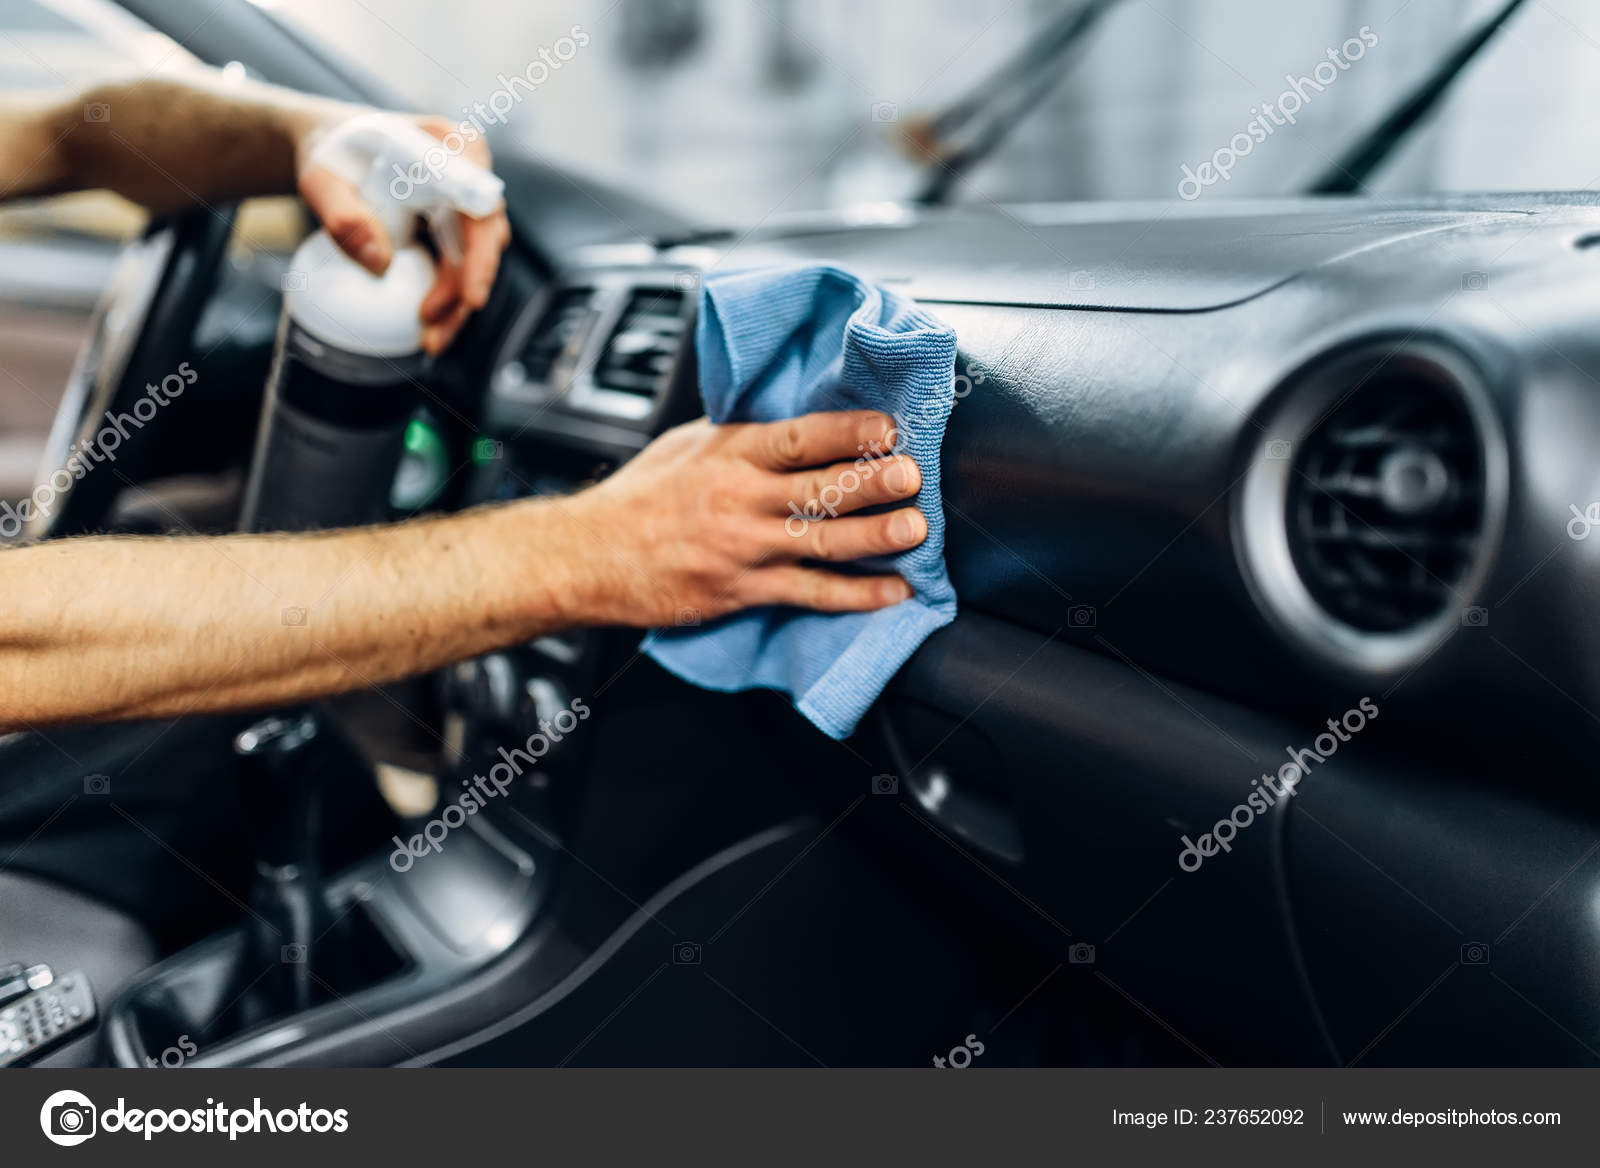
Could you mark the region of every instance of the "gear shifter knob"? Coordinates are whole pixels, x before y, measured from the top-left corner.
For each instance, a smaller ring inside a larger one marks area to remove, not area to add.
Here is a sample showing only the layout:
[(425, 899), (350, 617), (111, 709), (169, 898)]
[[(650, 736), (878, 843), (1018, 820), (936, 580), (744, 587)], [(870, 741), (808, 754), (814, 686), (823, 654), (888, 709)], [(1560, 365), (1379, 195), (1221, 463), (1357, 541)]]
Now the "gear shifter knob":
[(312, 748), (320, 732), (316, 716), (309, 711), (265, 717), (239, 734), (234, 741), (240, 792), (256, 854), (256, 874), (251, 895), (251, 914), (245, 923), (247, 946), (236, 977), (246, 988), (237, 1007), (243, 1024), (308, 1009), (316, 999), (317, 968), (327, 961), (329, 917), (316, 856), (321, 806), (320, 753)]
[(236, 736), (233, 747), (239, 760), (239, 789), (260, 867), (302, 866), (313, 863), (320, 808), (320, 795), (315, 766), (309, 765), (305, 752), (318, 736), (318, 724), (312, 712), (265, 717)]

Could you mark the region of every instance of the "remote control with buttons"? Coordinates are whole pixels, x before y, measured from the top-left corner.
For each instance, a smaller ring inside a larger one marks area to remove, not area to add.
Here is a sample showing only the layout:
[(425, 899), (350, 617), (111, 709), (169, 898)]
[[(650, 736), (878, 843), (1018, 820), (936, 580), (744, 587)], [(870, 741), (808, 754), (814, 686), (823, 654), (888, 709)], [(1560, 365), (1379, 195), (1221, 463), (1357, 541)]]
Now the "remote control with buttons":
[(0, 1004), (0, 1068), (28, 1065), (91, 1029), (96, 1022), (96, 1007), (90, 986), (81, 972), (72, 972)]

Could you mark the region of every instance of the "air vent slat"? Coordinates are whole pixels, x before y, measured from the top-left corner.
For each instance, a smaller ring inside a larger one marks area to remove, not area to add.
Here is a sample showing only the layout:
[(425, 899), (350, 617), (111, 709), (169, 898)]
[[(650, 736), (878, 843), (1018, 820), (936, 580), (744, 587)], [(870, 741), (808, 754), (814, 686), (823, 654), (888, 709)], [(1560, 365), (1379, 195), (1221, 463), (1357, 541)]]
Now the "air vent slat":
[(593, 379), (598, 388), (649, 398), (658, 397), (665, 389), (667, 380), (685, 341), (688, 323), (684, 315), (686, 293), (673, 289), (640, 289), (631, 293), (595, 368)]
[(588, 287), (565, 288), (557, 293), (524, 346), (521, 361), (526, 379), (537, 384), (547, 384), (558, 361), (568, 349), (578, 343), (591, 318), (594, 290)]
[(1451, 448), (1472, 442), (1471, 435), (1454, 434), (1445, 430), (1411, 431), (1382, 426), (1374, 426), (1357, 429), (1330, 432), (1327, 439), (1330, 445), (1343, 450), (1368, 450), (1376, 448), (1386, 448), (1404, 443), (1440, 448)]
[(1313, 486), (1331, 494), (1339, 494), (1365, 498), (1374, 498), (1378, 496), (1382, 487), (1375, 478), (1344, 474), (1324, 476), (1313, 480)]
[(1470, 552), (1476, 545), (1476, 534), (1464, 534), (1453, 537), (1430, 531), (1405, 531), (1351, 527), (1341, 530), (1312, 528), (1306, 531), (1307, 537), (1319, 542), (1358, 545), (1366, 548), (1380, 550), (1392, 548), (1401, 551), (1428, 551), (1432, 550)]

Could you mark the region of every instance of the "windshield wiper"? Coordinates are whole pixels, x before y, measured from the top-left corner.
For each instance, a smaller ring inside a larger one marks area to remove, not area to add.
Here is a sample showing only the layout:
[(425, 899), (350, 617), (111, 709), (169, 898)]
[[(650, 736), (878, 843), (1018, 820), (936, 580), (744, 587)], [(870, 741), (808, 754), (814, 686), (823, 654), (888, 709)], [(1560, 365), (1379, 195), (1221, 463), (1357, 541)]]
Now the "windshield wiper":
[(1375, 126), (1360, 138), (1313, 183), (1307, 189), (1308, 194), (1351, 194), (1360, 190), (1364, 182), (1398, 147), (1438, 103), (1470, 62), (1476, 57), (1521, 5), (1524, 0), (1508, 0), (1496, 14), (1461, 40), (1439, 65)]
[[(1062, 59), (1119, 0), (1086, 0), (1057, 17), (1019, 53), (988, 76), (975, 90), (932, 117), (913, 121), (907, 129), (904, 140), (917, 157), (929, 161), (923, 186), (914, 198), (918, 204), (931, 205), (946, 202), (960, 180), (993, 151), (1066, 74)], [(979, 122), (959, 147), (950, 141), (970, 124)], [(1015, 91), (1016, 97), (1007, 105), (1004, 100)]]

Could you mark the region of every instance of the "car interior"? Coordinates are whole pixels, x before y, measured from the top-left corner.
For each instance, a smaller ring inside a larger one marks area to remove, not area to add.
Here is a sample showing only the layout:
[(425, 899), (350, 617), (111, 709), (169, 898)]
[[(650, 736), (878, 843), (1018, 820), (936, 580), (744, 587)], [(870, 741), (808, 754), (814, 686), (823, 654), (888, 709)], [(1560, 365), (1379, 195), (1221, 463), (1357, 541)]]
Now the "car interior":
[[(774, 692), (715, 693), (686, 684), (640, 654), (637, 631), (576, 629), (281, 717), (256, 713), (26, 731), (0, 738), (5, 800), (39, 800), (45, 828), (0, 861), (0, 987), (90, 989), (98, 1024), (43, 1060), (53, 1066), (1239, 1066), (1560, 1066), (1600, 1062), (1600, 801), (1582, 777), (1600, 728), (1600, 681), (1585, 640), (1600, 567), (1591, 437), (1600, 442), (1600, 353), (1588, 311), (1600, 301), (1600, 197), (1591, 191), (1402, 197), (1327, 190), (1268, 199), (886, 206), (782, 216), (754, 226), (689, 219), (646, 197), (497, 146), (514, 234), (489, 304), (430, 370), (392, 495), (395, 518), (583, 489), (700, 409), (693, 339), (703, 276), (716, 267), (831, 261), (915, 299), (957, 330), (956, 401), (941, 449), (948, 557), (960, 615), (918, 649), (850, 739), (829, 740)], [(164, 412), (108, 473), (78, 481), (32, 535), (231, 531), (237, 524), (279, 320), (283, 265), (229, 262), (239, 209), (218, 205), (155, 221), (119, 258), (48, 440), (54, 466), (94, 420), (185, 360), (202, 372), (183, 409)], [(126, 0), (125, 8), (202, 59), (296, 88), (386, 106), (398, 96), (251, 2), (223, 2), (199, 30), (168, 0)], [(452, 794), (542, 729), (550, 752), (478, 813), (425, 835)], [(104, 848), (87, 858), (70, 841), (91, 827)], [(84, 777), (60, 805), (60, 772)]]

